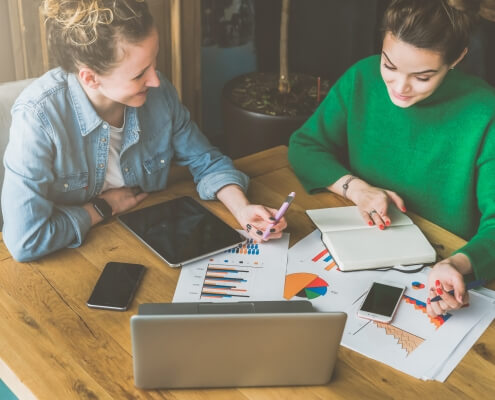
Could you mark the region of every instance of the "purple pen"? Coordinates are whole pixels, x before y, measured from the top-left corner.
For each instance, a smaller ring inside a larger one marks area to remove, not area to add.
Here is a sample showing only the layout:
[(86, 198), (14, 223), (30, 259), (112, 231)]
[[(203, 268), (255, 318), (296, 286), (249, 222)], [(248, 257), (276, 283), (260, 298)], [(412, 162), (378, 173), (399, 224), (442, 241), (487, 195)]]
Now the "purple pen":
[(277, 212), (275, 216), (275, 221), (268, 226), (264, 233), (262, 237), (265, 241), (267, 239), (271, 232), (270, 231), (279, 221), (284, 215), (295, 197), (295, 192), (291, 192), (287, 197), (286, 199)]

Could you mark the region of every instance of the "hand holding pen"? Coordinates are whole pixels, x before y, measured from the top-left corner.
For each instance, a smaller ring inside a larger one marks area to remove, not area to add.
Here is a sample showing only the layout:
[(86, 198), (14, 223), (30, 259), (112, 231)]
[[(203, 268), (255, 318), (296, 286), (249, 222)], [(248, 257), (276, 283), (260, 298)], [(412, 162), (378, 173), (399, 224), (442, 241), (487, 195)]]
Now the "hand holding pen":
[[(466, 287), (466, 291), (482, 286), (487, 282), (483, 280), (476, 280), (467, 283), (465, 289)], [(431, 298), (429, 303), (434, 302), (436, 302), (442, 300), (442, 299), (441, 295), (434, 296), (436, 297)], [(453, 289), (452, 290), (445, 292), (450, 295), (454, 296), (455, 292)], [(440, 282), (438, 281), (437, 280), (436, 285), (438, 287), (440, 286)], [(437, 292), (442, 292), (442, 289), (437, 289)]]
[(274, 222), (269, 225), (262, 236), (263, 240), (266, 240), (270, 234), (271, 233), (271, 229), (277, 224), (287, 211), (295, 196), (295, 192), (291, 192), (287, 197), (286, 199), (277, 212), (274, 218), (275, 218)]

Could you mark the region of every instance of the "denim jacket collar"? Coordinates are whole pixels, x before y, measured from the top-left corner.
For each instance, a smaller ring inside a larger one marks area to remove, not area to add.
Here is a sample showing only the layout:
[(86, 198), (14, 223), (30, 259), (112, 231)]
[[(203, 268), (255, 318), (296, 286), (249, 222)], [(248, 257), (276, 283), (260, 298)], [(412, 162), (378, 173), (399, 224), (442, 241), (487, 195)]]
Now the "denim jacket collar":
[[(74, 74), (70, 73), (68, 75), (68, 85), (70, 96), (72, 101), (79, 126), (82, 136), (86, 136), (93, 131), (104, 122), (97, 113), (80, 84), (77, 78)], [(128, 145), (136, 142), (138, 137), (138, 132), (140, 131), (140, 127), (136, 108), (132, 107), (127, 107), (125, 125), (126, 126), (124, 138), (123, 148), (127, 147), (126, 144)]]
[(122, 152), (132, 145), (138, 142), (139, 138), (140, 126), (138, 116), (137, 109), (133, 107), (126, 107), (125, 118), (125, 127), (123, 140), (122, 145)]

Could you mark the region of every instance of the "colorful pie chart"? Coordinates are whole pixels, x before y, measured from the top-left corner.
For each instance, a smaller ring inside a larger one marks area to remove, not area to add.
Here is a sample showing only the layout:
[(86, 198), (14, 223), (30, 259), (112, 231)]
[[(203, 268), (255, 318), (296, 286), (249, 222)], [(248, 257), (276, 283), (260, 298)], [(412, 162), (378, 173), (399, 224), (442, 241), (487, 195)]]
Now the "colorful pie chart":
[(284, 298), (289, 300), (295, 296), (303, 298), (312, 299), (325, 295), (329, 284), (321, 278), (314, 274), (308, 273), (294, 273), (286, 276), (286, 279), (284, 293)]

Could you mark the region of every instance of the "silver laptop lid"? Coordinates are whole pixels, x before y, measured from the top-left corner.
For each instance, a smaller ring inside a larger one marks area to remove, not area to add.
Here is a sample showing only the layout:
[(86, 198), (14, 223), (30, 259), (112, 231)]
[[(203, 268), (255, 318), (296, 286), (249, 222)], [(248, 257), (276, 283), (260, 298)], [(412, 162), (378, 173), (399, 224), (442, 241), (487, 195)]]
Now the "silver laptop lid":
[[(190, 303), (190, 312), (174, 313), (178, 308), (171, 304), (172, 313), (147, 314), (151, 309), (147, 306), (142, 309), (143, 313), (132, 317), (131, 324), (135, 385), (145, 389), (163, 388), (268, 386), (305, 385), (325, 384), (331, 379), (346, 318), (346, 313), (330, 313), (306, 311), (255, 312), (256, 308), (271, 307), (280, 305), (263, 305), (252, 302), (239, 305), (244, 311), (223, 313), (227, 308), (225, 303), (204, 304)], [(273, 302), (289, 304), (294, 302)]]
[(181, 314), (223, 314), (266, 313), (283, 313), (306, 312), (316, 312), (311, 302), (307, 300), (299, 300), (295, 301), (255, 301), (220, 303), (206, 302), (150, 303), (139, 304), (138, 315)]

